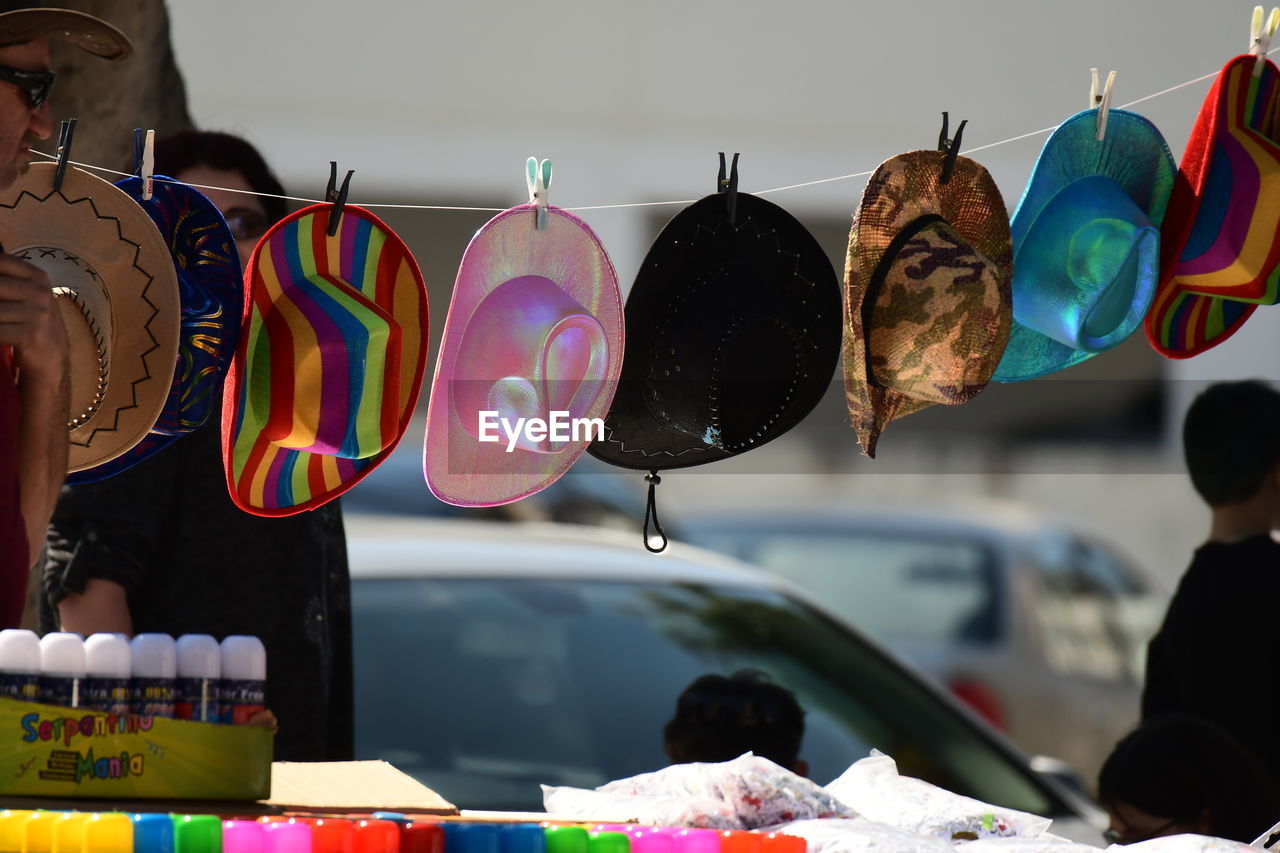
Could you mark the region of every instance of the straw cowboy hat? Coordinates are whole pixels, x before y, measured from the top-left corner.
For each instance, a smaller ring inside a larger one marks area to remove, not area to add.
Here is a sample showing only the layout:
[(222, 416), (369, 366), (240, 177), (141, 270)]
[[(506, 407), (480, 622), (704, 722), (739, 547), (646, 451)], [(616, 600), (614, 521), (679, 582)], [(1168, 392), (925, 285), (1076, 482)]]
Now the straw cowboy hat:
[(53, 188), (56, 164), (36, 163), (0, 196), (0, 238), (6, 251), (45, 270), (55, 290), (70, 343), (71, 414), (69, 441), (69, 469), (72, 473), (108, 463), (139, 443), (154, 425), (168, 398), (178, 351), (180, 306), (178, 282), (170, 252), (153, 221), (131, 197), (111, 184), (76, 168), (67, 167), (60, 191)]

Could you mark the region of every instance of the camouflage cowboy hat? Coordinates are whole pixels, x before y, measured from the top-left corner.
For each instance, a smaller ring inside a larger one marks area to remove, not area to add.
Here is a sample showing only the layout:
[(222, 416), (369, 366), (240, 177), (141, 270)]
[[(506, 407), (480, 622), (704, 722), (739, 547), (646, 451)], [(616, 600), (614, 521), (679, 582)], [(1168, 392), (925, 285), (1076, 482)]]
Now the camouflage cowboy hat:
[(947, 143), (945, 125), (939, 151), (909, 151), (884, 162), (871, 177), (853, 219), (846, 264), (845, 332), (843, 350), (847, 407), (863, 453), (874, 458), (877, 440), (887, 423), (936, 403), (955, 404), (970, 400), (986, 386), (1000, 361), (1009, 338), (1012, 320), (1012, 246), (1009, 219), (1000, 192), (985, 167), (958, 154), (961, 127), (954, 142)]

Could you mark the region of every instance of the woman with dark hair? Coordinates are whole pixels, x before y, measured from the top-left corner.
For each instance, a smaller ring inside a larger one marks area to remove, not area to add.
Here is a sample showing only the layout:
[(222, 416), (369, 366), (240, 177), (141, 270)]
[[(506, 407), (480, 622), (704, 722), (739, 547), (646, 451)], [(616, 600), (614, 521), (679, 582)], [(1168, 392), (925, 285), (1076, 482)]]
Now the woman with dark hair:
[[(47, 600), (41, 615), (42, 630), (145, 632), (258, 635), (268, 650), (267, 703), (279, 721), (274, 754), (277, 760), (338, 760), (352, 757), (353, 725), (349, 582), (344, 531), (338, 500), (313, 511), (280, 518), (257, 517), (237, 509), (228, 494), (221, 456), (220, 427), (216, 414), (212, 421), (120, 474), (95, 482), (65, 487), (48, 531), (44, 584)], [(267, 228), (287, 213), (281, 186), (256, 150), (244, 140), (223, 133), (187, 132), (156, 143), (155, 172), (197, 186), (228, 219), (243, 262)]]
[(1248, 843), (1280, 820), (1280, 791), (1263, 763), (1230, 734), (1208, 720), (1184, 714), (1167, 714), (1152, 718), (1118, 742), (1099, 773), (1099, 802), (1109, 811), (1111, 825), (1105, 836), (1112, 843), (1129, 844), (1157, 837), (1188, 833), (1219, 837)]
[(186, 131), (156, 142), (154, 171), (197, 187), (223, 214), (237, 242), (242, 263), (246, 264), (257, 241), (270, 226), (284, 217), (288, 211), (283, 188), (257, 150), (245, 140), (227, 133), (199, 131)]

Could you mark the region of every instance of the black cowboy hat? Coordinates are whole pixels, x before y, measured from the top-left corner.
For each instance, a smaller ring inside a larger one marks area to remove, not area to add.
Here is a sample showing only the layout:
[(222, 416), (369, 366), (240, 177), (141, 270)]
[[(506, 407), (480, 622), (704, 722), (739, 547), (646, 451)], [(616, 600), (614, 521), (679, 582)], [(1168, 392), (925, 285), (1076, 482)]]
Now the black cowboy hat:
[(620, 382), (605, 423), (604, 438), (591, 444), (589, 453), (616, 466), (651, 471), (693, 466), (728, 458), (769, 442), (799, 423), (823, 397), (839, 360), (842, 328), (841, 296), (833, 267), (813, 236), (785, 210), (757, 196), (737, 192), (736, 155), (732, 175), (726, 182), (722, 154), (720, 192), (703, 198), (678, 213), (660, 233), (643, 262), (625, 305), (625, 351)]

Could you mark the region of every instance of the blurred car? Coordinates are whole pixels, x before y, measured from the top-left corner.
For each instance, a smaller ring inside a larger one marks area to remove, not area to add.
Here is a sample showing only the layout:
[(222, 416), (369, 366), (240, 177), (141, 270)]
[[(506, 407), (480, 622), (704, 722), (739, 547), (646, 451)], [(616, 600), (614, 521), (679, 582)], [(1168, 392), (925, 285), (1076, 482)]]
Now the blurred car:
[(891, 508), (776, 508), (684, 518), (684, 532), (689, 541), (736, 557), (794, 581), (842, 616), (948, 687), (1026, 751), (1065, 761), (1090, 789), (1115, 742), (1137, 724), (1146, 643), (1157, 627), (1164, 601), (1125, 558), (1098, 538), (1016, 507), (988, 506), (970, 511)]
[[(592, 525), (640, 531), (645, 511), (644, 481), (637, 472), (624, 472), (584, 454), (565, 475), (542, 491), (517, 502), (493, 507), (459, 507), (440, 501), (427, 486), (423, 475), (422, 443), (405, 440), (371, 473), (342, 497), (343, 513), (407, 515), (476, 520), (514, 521), (545, 521)], [(407, 434), (421, 436), (423, 427), (411, 427)]]
[(1097, 843), (1099, 811), (1056, 780), (1036, 772), (1012, 745), (967, 709), (817, 606), (785, 581), (727, 558), (677, 543), (663, 555), (649, 555), (631, 533), (569, 526), (352, 517), (347, 522), (352, 579), (357, 757), (386, 759), (463, 808), (541, 810), (540, 784), (588, 787), (666, 766), (661, 733), (682, 690), (699, 675), (755, 667), (795, 693), (807, 715), (802, 755), (814, 780), (825, 784), (876, 747), (896, 758), (901, 771), (975, 798), (1056, 818), (1055, 831)]

